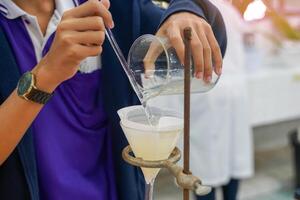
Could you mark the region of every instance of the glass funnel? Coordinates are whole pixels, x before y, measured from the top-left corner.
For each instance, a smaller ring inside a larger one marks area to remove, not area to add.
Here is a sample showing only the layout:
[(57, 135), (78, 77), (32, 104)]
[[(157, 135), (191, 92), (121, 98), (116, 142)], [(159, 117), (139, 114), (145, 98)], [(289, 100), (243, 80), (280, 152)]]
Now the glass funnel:
[[(179, 137), (182, 132), (183, 128), (183, 121), (180, 114), (173, 111), (156, 108), (151, 108), (153, 116), (155, 117), (155, 125), (149, 125), (148, 120), (143, 107), (141, 106), (130, 106), (122, 109), (118, 111), (121, 120), (120, 124), (131, 147), (135, 156), (147, 161), (155, 161), (164, 160), (168, 158), (172, 152), (176, 145)], [(145, 200), (153, 200), (153, 185), (156, 177), (160, 169), (150, 168), (142, 168), (146, 183), (146, 193)]]

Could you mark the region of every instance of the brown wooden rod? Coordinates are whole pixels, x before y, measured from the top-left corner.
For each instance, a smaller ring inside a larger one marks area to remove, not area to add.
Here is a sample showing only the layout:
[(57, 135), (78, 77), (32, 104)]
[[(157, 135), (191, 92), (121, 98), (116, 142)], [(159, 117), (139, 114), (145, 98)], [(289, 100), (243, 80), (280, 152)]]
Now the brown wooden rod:
[[(184, 67), (184, 173), (186, 174), (190, 174), (190, 91), (191, 83), (190, 85), (191, 79), (191, 41), (192, 31), (191, 27), (188, 27), (184, 29), (185, 54)], [(185, 200), (189, 200), (189, 191), (190, 190), (184, 189), (183, 194), (183, 199)]]

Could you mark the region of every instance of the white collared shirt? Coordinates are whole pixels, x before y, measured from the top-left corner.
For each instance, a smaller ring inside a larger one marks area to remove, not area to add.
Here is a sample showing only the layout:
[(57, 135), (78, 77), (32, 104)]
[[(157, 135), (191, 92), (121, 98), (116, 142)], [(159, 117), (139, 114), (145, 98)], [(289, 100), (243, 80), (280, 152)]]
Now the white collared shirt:
[[(39, 62), (42, 58), (44, 49), (51, 35), (55, 32), (58, 25), (64, 12), (75, 7), (75, 2), (72, 0), (55, 0), (56, 8), (49, 22), (47, 28), (46, 33), (44, 36), (41, 30), (36, 16), (33, 16), (27, 13), (19, 7), (11, 0), (0, 0), (0, 13), (9, 19), (15, 19), (21, 17), (27, 30), (33, 44), (37, 61)], [(96, 70), (101, 68), (100, 56), (95, 57), (90, 57), (81, 62), (80, 71), (84, 73), (90, 73)]]

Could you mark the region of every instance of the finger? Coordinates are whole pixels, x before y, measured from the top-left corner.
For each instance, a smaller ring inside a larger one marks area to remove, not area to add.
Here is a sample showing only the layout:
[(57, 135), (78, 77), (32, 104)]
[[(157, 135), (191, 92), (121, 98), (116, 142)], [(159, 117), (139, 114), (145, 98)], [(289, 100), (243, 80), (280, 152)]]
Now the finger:
[(167, 30), (167, 34), (171, 44), (171, 46), (175, 48), (177, 55), (182, 65), (184, 64), (184, 44), (181, 33), (180, 28), (179, 30), (178, 26), (171, 26), (173, 27)]
[(101, 0), (101, 2), (108, 10), (110, 7), (110, 1), (108, 0)]
[(77, 43), (89, 46), (91, 45), (95, 45), (99, 46), (103, 44), (105, 37), (105, 32), (103, 31), (87, 31), (83, 32), (73, 32), (71, 38)]
[(158, 39), (156, 39), (152, 41), (146, 54), (143, 61), (144, 65), (145, 73), (146, 78), (151, 76), (155, 67), (155, 62), (159, 56), (163, 51), (164, 50), (161, 43)]
[(92, 46), (78, 45), (76, 48), (78, 52), (80, 52), (82, 60), (83, 59), (84, 59), (88, 57), (92, 57), (97, 56), (101, 54), (103, 49), (102, 50), (102, 46)]
[(203, 51), (204, 69), (204, 79), (206, 82), (210, 82), (212, 78), (213, 65), (212, 62), (212, 54), (210, 46), (207, 38), (204, 32), (199, 25), (198, 27), (197, 25), (197, 30), (198, 36), (203, 46)]
[(207, 37), (212, 53), (214, 69), (216, 74), (220, 76), (222, 72), (222, 65), (223, 63), (221, 51), (218, 43), (211, 28), (208, 28), (207, 31)]
[(97, 0), (90, 0), (85, 3), (75, 8), (65, 12), (63, 16), (63, 19), (72, 18), (81, 18), (91, 16), (99, 16), (103, 18), (104, 22), (107, 27), (112, 28), (114, 27), (114, 24), (111, 13), (109, 11), (102, 3)]
[(199, 38), (196, 32), (193, 28), (192, 35), (191, 46), (193, 59), (195, 68), (195, 74), (196, 78), (201, 79), (203, 78), (204, 67), (203, 50), (203, 46), (200, 39)]
[(100, 4), (96, 2), (97, 5), (100, 5), (98, 10), (94, 13), (97, 15), (102, 17), (105, 25), (110, 28), (113, 28), (114, 26), (114, 24), (111, 13), (110, 12), (104, 5), (105, 4), (100, 3)]
[(92, 17), (78, 18), (74, 18), (61, 22), (60, 26), (58, 27), (64, 30), (83, 31), (96, 31), (105, 30), (105, 26), (102, 18), (98, 16), (90, 16)]

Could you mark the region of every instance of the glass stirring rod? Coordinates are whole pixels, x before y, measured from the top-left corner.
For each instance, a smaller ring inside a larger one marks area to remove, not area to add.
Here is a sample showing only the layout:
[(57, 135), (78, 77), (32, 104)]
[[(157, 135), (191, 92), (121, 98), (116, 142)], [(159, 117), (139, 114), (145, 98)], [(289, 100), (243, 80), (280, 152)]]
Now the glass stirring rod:
[(114, 36), (111, 30), (107, 28), (106, 29), (105, 33), (113, 49), (121, 64), (133, 88), (139, 99), (142, 104), (143, 102), (143, 96), (140, 90), (139, 89), (137, 84), (134, 78), (134, 75), (131, 70), (117, 42), (116, 41)]
[(153, 127), (154, 124), (153, 119), (154, 121), (154, 116), (150, 113), (152, 113), (150, 109), (147, 106), (147, 102), (144, 101), (142, 92), (139, 89), (139, 87), (136, 81), (135, 80), (134, 75), (131, 70), (118, 44), (117, 43), (111, 30), (106, 28), (106, 29), (105, 33), (112, 47), (122, 66), (133, 88), (145, 110), (145, 111), (149, 124)]

